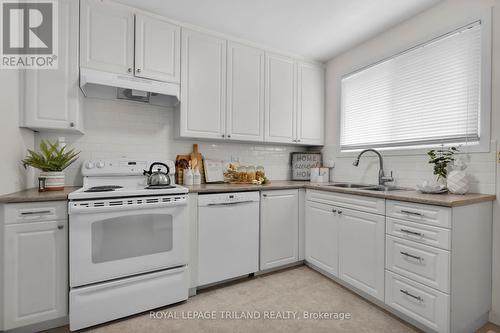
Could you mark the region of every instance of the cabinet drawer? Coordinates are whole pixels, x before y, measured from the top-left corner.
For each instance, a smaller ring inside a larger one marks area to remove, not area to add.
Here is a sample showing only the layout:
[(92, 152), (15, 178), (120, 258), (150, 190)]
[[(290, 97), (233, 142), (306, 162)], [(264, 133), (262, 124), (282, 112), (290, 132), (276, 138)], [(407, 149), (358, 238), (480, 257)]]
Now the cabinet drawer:
[(330, 205), (334, 206), (338, 206), (381, 215), (385, 215), (385, 199), (376, 198), (359, 195), (355, 195), (324, 191), (308, 190), (306, 196), (306, 200)]
[(451, 231), (448, 229), (440, 228), (419, 223), (412, 222), (388, 217), (386, 222), (386, 233), (390, 235), (399, 237), (420, 243), (445, 249), (450, 250), (451, 248)]
[(386, 286), (385, 303), (392, 308), (402, 313), (428, 327), (438, 332), (445, 333), (449, 332), (449, 312), (450, 305), (449, 296), (443, 293), (410, 280), (386, 270)]
[(406, 220), (448, 228), (451, 228), (451, 209), (446, 207), (435, 206), (413, 203), (403, 202), (399, 201), (387, 200), (386, 205), (387, 216)]
[(5, 224), (23, 223), (30, 222), (38, 222), (60, 220), (67, 220), (67, 201), (53, 201), (51, 202), (37, 202), (21, 203), (5, 204)]
[(450, 253), (447, 251), (390, 236), (386, 236), (386, 269), (412, 279), (428, 286), (448, 293), (450, 288)]

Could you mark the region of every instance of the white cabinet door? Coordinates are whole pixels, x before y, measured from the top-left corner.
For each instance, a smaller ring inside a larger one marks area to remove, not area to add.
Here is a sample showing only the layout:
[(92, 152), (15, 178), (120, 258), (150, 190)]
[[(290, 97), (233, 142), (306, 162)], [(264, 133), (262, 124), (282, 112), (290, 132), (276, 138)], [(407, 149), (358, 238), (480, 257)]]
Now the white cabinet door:
[(227, 137), (235, 140), (256, 141), (264, 141), (264, 51), (237, 43), (233, 42), (228, 42), (227, 69), (227, 128), (226, 132)]
[(21, 126), (37, 130), (46, 129), (79, 132), (83, 131), (83, 125), (81, 120), (79, 80), (78, 53), (78, 27), (79, 13), (78, 2), (71, 0), (59, 0), (58, 5), (58, 31), (59, 37), (58, 68), (51, 70), (31, 70), (23, 71), (24, 101), (24, 108), (21, 114)]
[(297, 142), (303, 144), (320, 145), (324, 145), (324, 70), (322, 66), (299, 62), (297, 66), (297, 131)]
[(136, 14), (135, 19), (135, 76), (156, 80), (176, 83), (180, 83), (180, 27), (162, 20), (141, 14)]
[(296, 65), (294, 60), (283, 56), (272, 54), (266, 54), (266, 94), (265, 117), (265, 142), (288, 143), (290, 144), (295, 142), (296, 110)]
[(328, 205), (307, 201), (306, 204), (305, 230), (305, 257), (306, 261), (335, 276), (338, 276), (339, 232), (339, 219), (334, 208)]
[(384, 272), (385, 248), (384, 244), (385, 240), (385, 216), (373, 214), (348, 209), (338, 208), (339, 219), (340, 221), (339, 264), (340, 272), (339, 277), (356, 288), (380, 300), (384, 301)]
[(262, 192), (261, 208), (260, 269), (263, 270), (277, 267), (296, 262), (298, 261), (298, 233), (299, 227), (298, 194), (298, 190), (284, 190), (268, 191)]
[(225, 138), (226, 78), (226, 41), (203, 33), (187, 29), (182, 29), (182, 49), (181, 53), (183, 69), (181, 75), (181, 96), (180, 119), (180, 135), (184, 137), (207, 138)]
[(134, 60), (134, 13), (127, 7), (123, 6), (104, 0), (81, 0), (80, 27), (80, 66), (100, 70), (116, 73), (132, 75)]
[(4, 329), (7, 330), (66, 316), (68, 312), (67, 308), (68, 298), (68, 272), (67, 221), (62, 221), (15, 224), (5, 226), (4, 269)]

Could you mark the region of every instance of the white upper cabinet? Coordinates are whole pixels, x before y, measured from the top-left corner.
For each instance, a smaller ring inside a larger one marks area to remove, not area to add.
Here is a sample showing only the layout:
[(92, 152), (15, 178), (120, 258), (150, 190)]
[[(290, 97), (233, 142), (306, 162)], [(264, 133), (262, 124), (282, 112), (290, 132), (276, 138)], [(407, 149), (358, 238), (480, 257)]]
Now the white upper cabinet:
[(85, 0), (81, 2), (81, 13), (80, 17), (81, 21), (80, 42), (80, 65), (84, 67), (116, 73), (128, 74), (132, 75), (134, 64), (134, 13), (127, 7), (119, 5), (103, 0)]
[(182, 51), (181, 96), (180, 125), (180, 135), (186, 137), (209, 138), (225, 138), (226, 96), (226, 41), (207, 34), (182, 28)]
[(307, 63), (299, 62), (297, 66), (297, 78), (298, 82), (297, 89), (297, 135), (296, 139), (298, 143), (303, 144), (320, 145), (324, 145), (324, 67)]
[(265, 51), (234, 42), (228, 42), (227, 63), (227, 104), (226, 133), (227, 137), (235, 140), (256, 141), (264, 141), (264, 136), (264, 61)]
[(150, 79), (162, 81), (180, 83), (180, 43), (180, 27), (165, 21), (141, 14), (136, 14), (135, 19), (135, 76)]
[(266, 54), (266, 89), (265, 128), (265, 142), (272, 142), (311, 145), (324, 145), (324, 70), (322, 66), (309, 63), (301, 62), (282, 56), (274, 54)]
[(298, 261), (298, 246), (299, 238), (298, 234), (299, 228), (298, 206), (299, 202), (297, 188), (290, 190), (279, 190), (262, 192), (261, 207), (260, 248), (260, 269), (265, 270), (293, 263)]
[(267, 53), (266, 56), (266, 73), (265, 82), (266, 92), (265, 115), (265, 142), (288, 143), (290, 144), (295, 142), (296, 95), (296, 64), (294, 60), (290, 58), (274, 54)]
[(78, 86), (79, 80), (78, 53), (78, 33), (79, 5), (77, 1), (69, 0), (59, 0), (58, 7), (58, 68), (47, 70), (26, 70), (21, 73), (23, 91), (24, 107), (20, 114), (20, 126), (36, 130), (54, 130), (81, 133), (83, 129), (83, 122), (81, 118), (80, 91)]
[(106, 0), (81, 0), (80, 28), (80, 66), (113, 73), (122, 74), (160, 81), (176, 83), (180, 83), (180, 27), (156, 16), (143, 14), (133, 8), (114, 3)]

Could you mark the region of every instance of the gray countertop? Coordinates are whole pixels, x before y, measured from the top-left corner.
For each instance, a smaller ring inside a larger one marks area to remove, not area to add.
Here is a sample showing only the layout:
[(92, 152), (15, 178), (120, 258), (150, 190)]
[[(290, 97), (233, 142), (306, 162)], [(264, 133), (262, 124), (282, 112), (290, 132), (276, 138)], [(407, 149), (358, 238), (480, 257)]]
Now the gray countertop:
[[(442, 194), (423, 194), (419, 192), (411, 190), (398, 190), (387, 192), (380, 192), (374, 191), (333, 187), (326, 184), (314, 184), (307, 181), (272, 181), (268, 184), (262, 185), (234, 184), (206, 184), (191, 186), (188, 187), (190, 193), (216, 193), (246, 191), (255, 191), (289, 189), (303, 188), (366, 196), (403, 201), (450, 207), (461, 206), (487, 201), (492, 201), (496, 200), (496, 195), (478, 194), (473, 193), (464, 195)], [(62, 201), (67, 200), (68, 194), (80, 187), (67, 187), (62, 191), (56, 191), (40, 192), (36, 189), (31, 189), (0, 196), (0, 203), (16, 203), (29, 202), (52, 201)]]

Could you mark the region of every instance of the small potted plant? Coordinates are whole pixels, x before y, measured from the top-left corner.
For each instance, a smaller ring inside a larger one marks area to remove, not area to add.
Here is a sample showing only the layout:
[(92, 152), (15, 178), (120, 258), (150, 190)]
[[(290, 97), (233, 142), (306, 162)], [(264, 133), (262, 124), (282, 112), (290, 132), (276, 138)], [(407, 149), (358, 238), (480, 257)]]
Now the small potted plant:
[(40, 177), (45, 179), (45, 186), (46, 190), (51, 191), (64, 190), (65, 178), (64, 170), (78, 159), (79, 152), (77, 152), (73, 149), (66, 151), (66, 146), (60, 146), (58, 142), (52, 143), (51, 142), (42, 140), (40, 144), (40, 154), (32, 150), (28, 150), (28, 155), (22, 162), (24, 167), (30, 166), (35, 168), (41, 170)]
[(434, 164), (433, 169), (434, 173), (437, 177), (436, 182), (439, 183), (446, 184), (446, 180), (448, 173), (448, 168), (449, 164), (455, 161), (454, 154), (460, 152), (458, 148), (453, 146), (446, 148), (442, 147), (441, 149), (437, 150), (431, 150), (426, 153), (429, 157), (429, 164)]

